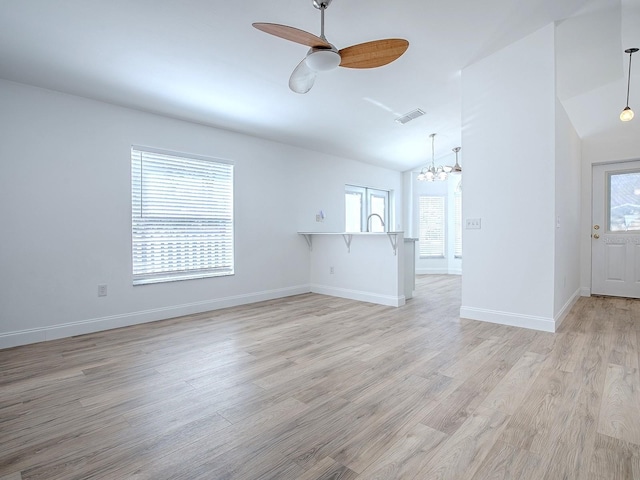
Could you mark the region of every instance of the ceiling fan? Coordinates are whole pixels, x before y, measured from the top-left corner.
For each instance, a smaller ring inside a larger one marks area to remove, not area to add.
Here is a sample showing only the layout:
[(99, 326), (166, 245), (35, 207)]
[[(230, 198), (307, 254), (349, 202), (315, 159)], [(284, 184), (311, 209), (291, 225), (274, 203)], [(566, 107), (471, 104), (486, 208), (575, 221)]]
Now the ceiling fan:
[(408, 49), (409, 41), (402, 39), (387, 39), (372, 41), (355, 45), (339, 50), (332, 44), (328, 42), (324, 34), (324, 13), (333, 0), (313, 0), (313, 6), (321, 11), (321, 33), (319, 37), (303, 30), (284, 25), (269, 23), (253, 23), (254, 28), (281, 38), (311, 47), (306, 56), (294, 70), (289, 80), (289, 86), (292, 91), (302, 94), (307, 93), (313, 86), (317, 72), (332, 70), (339, 66), (349, 68), (373, 68), (382, 66), (392, 62), (398, 58)]

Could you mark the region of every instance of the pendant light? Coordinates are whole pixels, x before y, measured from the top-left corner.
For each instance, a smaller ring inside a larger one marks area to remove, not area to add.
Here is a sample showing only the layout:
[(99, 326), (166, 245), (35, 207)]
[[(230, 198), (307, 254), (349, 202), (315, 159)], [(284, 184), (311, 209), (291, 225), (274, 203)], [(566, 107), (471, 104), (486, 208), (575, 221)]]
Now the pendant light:
[(620, 120), (624, 122), (630, 121), (634, 118), (634, 114), (633, 110), (629, 106), (629, 94), (630, 88), (631, 66), (632, 54), (638, 51), (638, 48), (629, 48), (624, 51), (629, 54), (629, 69), (628, 76), (627, 99), (626, 106), (623, 110), (620, 115)]
[(434, 139), (436, 135), (434, 132), (430, 136), (431, 140), (432, 160), (431, 164), (427, 169), (423, 168), (420, 173), (417, 177), (417, 180), (422, 181), (427, 181), (432, 182), (436, 179), (442, 181), (446, 180), (449, 172), (451, 171), (452, 167), (446, 167), (441, 166), (435, 167)]

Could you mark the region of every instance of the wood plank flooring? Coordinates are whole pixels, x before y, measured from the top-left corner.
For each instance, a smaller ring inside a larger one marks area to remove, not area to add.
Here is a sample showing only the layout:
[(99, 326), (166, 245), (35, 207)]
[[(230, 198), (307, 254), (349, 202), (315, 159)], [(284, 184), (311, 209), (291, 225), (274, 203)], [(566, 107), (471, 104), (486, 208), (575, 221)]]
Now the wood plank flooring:
[(597, 480), (640, 479), (640, 301), (601, 297), (581, 298), (556, 334), (540, 332), (459, 319), (460, 277), (419, 276), (416, 296), (400, 309), (310, 294), (0, 351), (0, 480), (55, 479), (289, 479), (302, 480), (465, 479), (574, 479)]

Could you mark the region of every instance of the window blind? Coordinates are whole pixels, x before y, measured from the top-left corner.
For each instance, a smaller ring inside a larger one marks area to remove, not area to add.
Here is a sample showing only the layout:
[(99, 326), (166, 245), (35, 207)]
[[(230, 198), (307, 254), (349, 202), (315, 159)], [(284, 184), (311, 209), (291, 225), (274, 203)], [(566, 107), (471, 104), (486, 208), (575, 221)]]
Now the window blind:
[(419, 196), (419, 254), (421, 258), (445, 257), (445, 199), (441, 196)]
[(462, 192), (457, 190), (454, 194), (454, 225), (455, 229), (454, 248), (454, 258), (462, 258)]
[(234, 274), (233, 198), (233, 164), (201, 158), (193, 158), (135, 148), (131, 149), (132, 197), (132, 255), (133, 285)]

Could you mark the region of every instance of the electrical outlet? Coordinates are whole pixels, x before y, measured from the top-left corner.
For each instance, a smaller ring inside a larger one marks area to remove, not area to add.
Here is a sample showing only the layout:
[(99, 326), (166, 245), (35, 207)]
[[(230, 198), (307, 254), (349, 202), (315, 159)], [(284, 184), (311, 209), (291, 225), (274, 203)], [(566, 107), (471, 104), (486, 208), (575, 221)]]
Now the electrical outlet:
[(316, 216), (316, 222), (320, 222), (322, 221), (321, 216), (322, 215), (318, 214)]
[(332, 265), (329, 270), (330, 275), (331, 274), (332, 274), (336, 273), (334, 272), (334, 268)]
[(481, 229), (481, 218), (467, 218), (466, 221), (465, 226), (466, 224), (466, 229)]
[(107, 285), (105, 284), (99, 284), (98, 287), (98, 295), (99, 297), (103, 297), (107, 296)]

